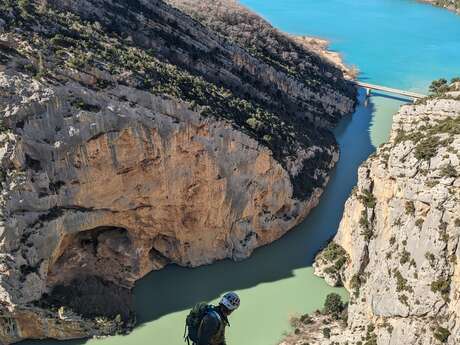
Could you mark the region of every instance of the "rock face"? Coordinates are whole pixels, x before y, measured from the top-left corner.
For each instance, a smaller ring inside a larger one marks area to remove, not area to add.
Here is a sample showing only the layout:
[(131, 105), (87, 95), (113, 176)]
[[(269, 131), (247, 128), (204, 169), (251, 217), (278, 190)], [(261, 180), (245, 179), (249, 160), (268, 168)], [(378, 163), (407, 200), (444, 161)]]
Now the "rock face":
[(266, 62), (272, 66), (275, 62), (278, 67), (282, 67), (289, 74), (295, 73), (305, 79), (309, 79), (308, 64), (305, 64), (303, 46), (308, 51), (313, 51), (326, 60), (331, 62), (352, 78), (356, 77), (356, 70), (351, 69), (343, 63), (341, 57), (338, 53), (327, 50), (328, 42), (322, 39), (304, 36), (288, 36), (275, 28), (268, 22), (242, 5), (236, 0), (166, 0), (171, 4), (200, 21), (213, 30), (232, 40), (249, 51), (255, 53)]
[(245, 259), (256, 248), (276, 240), (301, 220), (316, 204), (338, 155), (336, 143), (328, 128), (353, 109), (355, 90), (343, 77), (342, 72), (302, 46), (291, 43), (302, 60), (309, 79), (298, 78), (252, 54), (160, 1), (124, 1), (110, 0), (44, 1), (3, 2), (0, 6), (0, 111), (1, 118), (0, 155), (2, 168), (0, 206), (0, 342), (9, 344), (26, 338), (54, 338), (63, 339), (115, 333), (129, 329), (134, 321), (130, 291), (137, 279), (170, 263), (192, 267), (226, 258)]
[(460, 344), (460, 246), (460, 102), (457, 91), (438, 98), (425, 100), (419, 104), (403, 106), (394, 119), (390, 142), (382, 146), (360, 167), (358, 184), (347, 202), (339, 230), (331, 245), (318, 256), (315, 265), (316, 273), (334, 284), (342, 282), (351, 295), (347, 325), (343, 330), (335, 326), (331, 337), (312, 344), (355, 344), (360, 341), (364, 344), (393, 345), (408, 344)]

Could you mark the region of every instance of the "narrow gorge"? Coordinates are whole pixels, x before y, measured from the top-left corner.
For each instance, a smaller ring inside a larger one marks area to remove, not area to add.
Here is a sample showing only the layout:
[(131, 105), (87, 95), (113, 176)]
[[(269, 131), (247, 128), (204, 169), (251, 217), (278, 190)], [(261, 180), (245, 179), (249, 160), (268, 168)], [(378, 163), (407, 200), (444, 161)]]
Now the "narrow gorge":
[(460, 257), (460, 122), (460, 83), (457, 77), (450, 85), (445, 81), (439, 81), (432, 84), (433, 95), (414, 104), (403, 106), (393, 120), (393, 125), (389, 142), (383, 145), (358, 170), (358, 183), (345, 205), (345, 211), (337, 234), (333, 240), (317, 257), (314, 265), (316, 274), (325, 278), (330, 285), (344, 285), (350, 295), (349, 309), (333, 317), (318, 313), (298, 320), (295, 334), (287, 338), (282, 344), (361, 344), (365, 345), (436, 344), (458, 344), (460, 340), (460, 268), (458, 264)]

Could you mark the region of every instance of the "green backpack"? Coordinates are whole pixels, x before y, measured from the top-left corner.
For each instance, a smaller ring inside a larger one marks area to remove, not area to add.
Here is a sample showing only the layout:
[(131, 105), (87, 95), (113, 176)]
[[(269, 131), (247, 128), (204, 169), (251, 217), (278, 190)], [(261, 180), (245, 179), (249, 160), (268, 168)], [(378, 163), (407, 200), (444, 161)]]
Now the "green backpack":
[(210, 312), (214, 307), (204, 302), (200, 302), (195, 305), (191, 310), (186, 319), (185, 331), (184, 332), (184, 339), (189, 345), (191, 341), (195, 343), (198, 342), (198, 334), (201, 323), (206, 314)]

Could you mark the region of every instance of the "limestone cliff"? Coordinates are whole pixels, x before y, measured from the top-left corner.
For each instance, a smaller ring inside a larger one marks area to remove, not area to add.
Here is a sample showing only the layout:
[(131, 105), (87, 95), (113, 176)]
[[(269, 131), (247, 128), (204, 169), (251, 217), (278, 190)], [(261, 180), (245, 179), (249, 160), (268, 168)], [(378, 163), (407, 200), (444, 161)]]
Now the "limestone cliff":
[[(460, 91), (456, 91), (423, 100), (415, 105), (406, 105), (395, 115), (389, 143), (382, 146), (360, 167), (358, 184), (347, 201), (338, 232), (333, 241), (316, 259), (315, 272), (333, 285), (344, 285), (351, 295), (345, 325), (335, 320), (330, 326), (331, 334), (329, 339), (317, 333), (326, 326), (319, 326), (312, 336), (311, 344), (363, 344), (367, 345), (436, 344), (444, 343), (451, 345), (460, 344), (460, 256)], [(294, 336), (285, 344), (298, 344), (309, 336), (305, 332), (299, 331), (299, 337)]]
[(170, 263), (191, 267), (226, 258), (241, 259), (248, 257), (255, 248), (274, 241), (300, 221), (318, 201), (329, 172), (338, 158), (337, 146), (329, 128), (354, 107), (355, 88), (344, 80), (342, 72), (302, 46), (292, 43), (307, 74), (301, 77), (261, 58), (161, 1), (82, 0), (76, 1), (6, 1), (0, 3), (0, 115), (1, 119), (0, 154), (2, 170), (0, 204), (0, 342), (11, 343), (22, 339), (51, 337), (61, 339), (110, 334), (129, 329), (134, 321), (130, 290), (137, 279)]
[(322, 39), (304, 36), (289, 36), (275, 28), (268, 22), (242, 5), (236, 0), (166, 0), (171, 4), (200, 21), (213, 30), (231, 39), (269, 64), (283, 69), (287, 73), (293, 75), (295, 74), (302, 78), (309, 79), (309, 72), (303, 56), (306, 50), (314, 52), (321, 58), (331, 62), (351, 78), (356, 77), (357, 70), (344, 64), (339, 53), (327, 50), (328, 41)]

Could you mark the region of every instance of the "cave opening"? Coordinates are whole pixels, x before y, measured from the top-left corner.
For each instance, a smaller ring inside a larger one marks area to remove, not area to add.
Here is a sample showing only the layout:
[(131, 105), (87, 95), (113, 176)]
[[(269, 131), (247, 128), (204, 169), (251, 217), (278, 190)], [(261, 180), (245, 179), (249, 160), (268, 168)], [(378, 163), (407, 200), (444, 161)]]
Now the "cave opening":
[(58, 251), (58, 257), (49, 267), (47, 279), (48, 292), (40, 302), (54, 308), (67, 307), (79, 315), (90, 318), (102, 316), (112, 319), (120, 315), (125, 324), (133, 320), (134, 315), (131, 289), (136, 278), (139, 261), (130, 233), (127, 229), (113, 226), (104, 226), (64, 236)]

